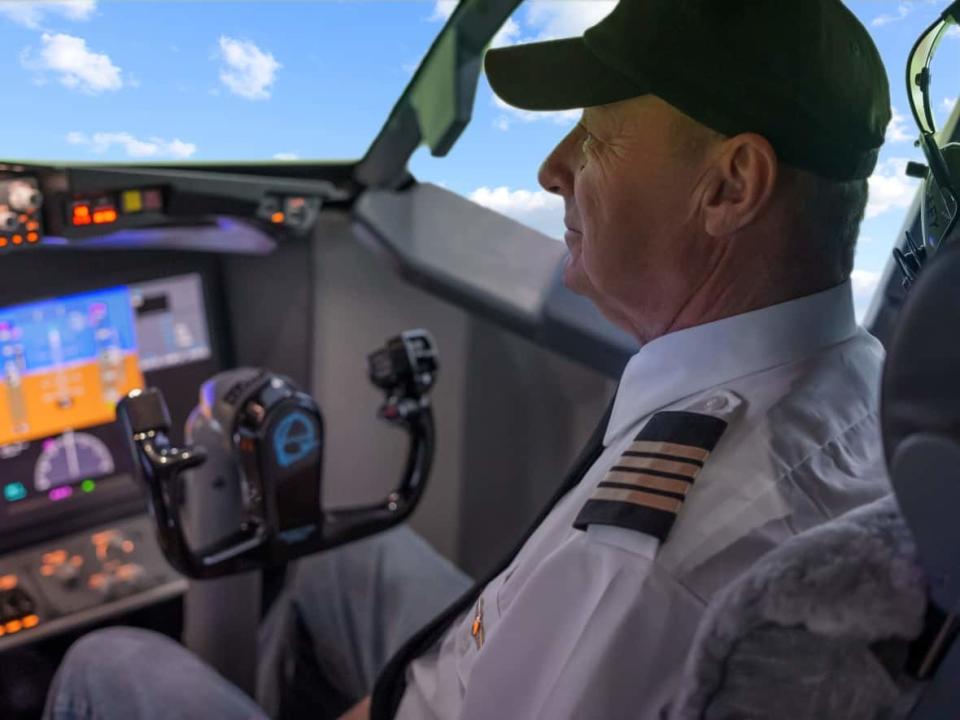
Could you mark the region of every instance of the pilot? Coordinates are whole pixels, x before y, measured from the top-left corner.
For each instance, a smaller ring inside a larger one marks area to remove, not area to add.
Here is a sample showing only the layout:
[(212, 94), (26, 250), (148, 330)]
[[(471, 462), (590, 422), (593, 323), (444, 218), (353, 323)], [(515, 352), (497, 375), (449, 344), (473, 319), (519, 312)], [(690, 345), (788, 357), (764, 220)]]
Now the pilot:
[(849, 278), (868, 185), (890, 117), (889, 89), (880, 57), (866, 30), (839, 0), (622, 0), (608, 17), (579, 37), (490, 50), (484, 63), (491, 86), (507, 103), (533, 111), (584, 108), (581, 119), (546, 159), (538, 175), (543, 188), (563, 198), (569, 251), (563, 279), (642, 345), (622, 375), (611, 410), (568, 479), (557, 478), (558, 496), (515, 553), (475, 586), (405, 528), (305, 560), (264, 624), (259, 706), (175, 644), (143, 631), (114, 629), (86, 636), (70, 652), (49, 695), (48, 718), (257, 718), (261, 716), (489, 720), (666, 718), (699, 620), (714, 594), (769, 550), (798, 533), (886, 493), (876, 413), (882, 347), (855, 322)]

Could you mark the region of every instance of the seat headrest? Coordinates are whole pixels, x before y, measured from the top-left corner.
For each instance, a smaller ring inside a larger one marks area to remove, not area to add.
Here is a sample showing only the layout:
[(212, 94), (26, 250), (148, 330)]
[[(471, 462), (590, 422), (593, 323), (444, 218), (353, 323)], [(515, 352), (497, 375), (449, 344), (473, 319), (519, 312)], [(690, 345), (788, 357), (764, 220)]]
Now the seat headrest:
[(948, 436), (960, 443), (960, 243), (940, 250), (924, 269), (908, 296), (887, 349), (881, 396), (881, 417), (885, 455), (889, 466), (897, 450), (906, 438), (917, 433), (928, 433)]
[(953, 608), (960, 599), (960, 531), (957, 510), (960, 505), (960, 245), (948, 245), (926, 266), (911, 291), (898, 319), (885, 364), (881, 397), (881, 420), (884, 448), (891, 482), (903, 515), (915, 538), (920, 561), (928, 577), (930, 599), (941, 608)]

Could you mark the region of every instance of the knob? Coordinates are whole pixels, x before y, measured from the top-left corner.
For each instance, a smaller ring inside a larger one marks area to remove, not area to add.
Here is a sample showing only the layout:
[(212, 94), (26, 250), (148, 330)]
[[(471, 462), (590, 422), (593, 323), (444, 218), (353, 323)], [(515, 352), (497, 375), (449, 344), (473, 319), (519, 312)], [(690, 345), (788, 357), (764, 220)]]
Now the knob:
[(114, 598), (118, 590), (117, 580), (113, 574), (104, 572), (98, 572), (89, 577), (88, 583), (88, 587), (95, 592), (104, 600), (109, 600)]
[(18, 615), (23, 616), (31, 614), (35, 611), (35, 604), (32, 598), (26, 591), (20, 588), (11, 591), (10, 605)]
[(19, 212), (24, 212), (36, 209), (40, 205), (41, 197), (39, 192), (28, 183), (18, 182), (11, 185), (9, 191), (9, 203), (12, 208)]
[(122, 561), (134, 552), (135, 546), (131, 540), (118, 531), (110, 529), (96, 533), (91, 536), (91, 542), (94, 547), (97, 559), (102, 563), (113, 561)]
[(19, 618), (34, 612), (35, 605), (32, 599), (25, 591), (20, 588), (13, 589), (0, 592), (0, 622), (5, 623)]
[(144, 584), (146, 577), (145, 569), (140, 565), (136, 563), (127, 563), (116, 568), (114, 575), (116, 583), (121, 590), (129, 592), (139, 590)]
[(0, 210), (0, 231), (12, 232), (19, 227), (19, 221), (16, 213)]
[(53, 572), (53, 576), (59, 580), (63, 585), (69, 588), (75, 587), (78, 583), (79, 577), (79, 569), (71, 563), (64, 563), (57, 566)]

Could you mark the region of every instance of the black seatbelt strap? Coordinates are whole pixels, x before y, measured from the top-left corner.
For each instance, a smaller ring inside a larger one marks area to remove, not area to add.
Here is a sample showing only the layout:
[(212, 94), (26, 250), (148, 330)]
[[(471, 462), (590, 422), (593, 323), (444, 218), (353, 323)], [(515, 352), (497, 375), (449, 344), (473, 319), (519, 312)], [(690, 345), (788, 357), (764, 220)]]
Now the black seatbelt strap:
[(450, 625), (474, 604), (487, 585), (508, 567), (530, 537), (564, 495), (579, 483), (603, 452), (603, 440), (613, 407), (612, 399), (610, 404), (593, 433), (558, 490), (544, 508), (516, 546), (493, 571), (477, 582), (465, 593), (431, 622), (417, 633), (394, 654), (379, 676), (372, 693), (371, 720), (390, 720), (394, 717), (406, 688), (406, 669), (409, 663), (428, 650), (440, 639)]

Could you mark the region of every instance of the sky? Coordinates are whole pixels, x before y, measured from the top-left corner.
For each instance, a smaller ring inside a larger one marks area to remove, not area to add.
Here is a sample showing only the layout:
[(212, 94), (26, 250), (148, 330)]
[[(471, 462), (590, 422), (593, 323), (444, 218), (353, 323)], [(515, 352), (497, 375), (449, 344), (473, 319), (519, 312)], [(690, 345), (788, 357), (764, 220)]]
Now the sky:
[[(8, 130), (0, 141), (0, 157), (91, 161), (355, 159), (363, 154), (455, 5), (455, 0), (328, 0), (289, 2), (105, 2), (101, 0), (50, 2), (0, 0), (0, 72), (5, 79)], [(481, 77), (472, 123), (447, 158), (434, 158), (422, 147), (411, 161), (411, 171), (422, 181), (432, 181), (558, 238), (562, 236), (562, 201), (537, 187), (536, 174), (539, 163), (576, 122), (579, 112), (527, 113), (503, 105)], [(913, 41), (947, 4), (946, 0), (849, 0), (847, 4), (874, 37), (890, 77), (893, 118), (876, 172), (870, 179), (870, 200), (861, 233), (853, 279), (858, 314), (864, 313), (919, 184), (902, 173), (908, 160), (922, 160), (904, 88), (904, 66)], [(611, 11), (613, 0), (525, 0), (493, 41), (498, 46), (579, 34)], [(944, 42), (934, 64), (933, 94), (939, 123), (945, 121), (960, 95), (960, 29)]]

